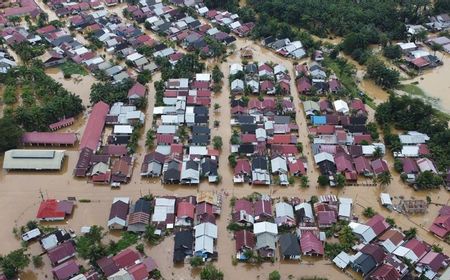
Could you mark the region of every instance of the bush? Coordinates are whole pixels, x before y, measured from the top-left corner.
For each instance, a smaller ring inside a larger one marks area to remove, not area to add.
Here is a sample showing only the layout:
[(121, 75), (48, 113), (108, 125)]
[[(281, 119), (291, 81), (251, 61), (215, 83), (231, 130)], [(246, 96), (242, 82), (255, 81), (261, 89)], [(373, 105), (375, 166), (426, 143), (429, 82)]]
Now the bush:
[(281, 278), (281, 277), (280, 273), (276, 270), (274, 271), (272, 271), (269, 275), (269, 280), (280, 280)]
[(42, 267), (44, 263), (43, 264), (42, 256), (38, 255), (34, 256), (33, 255), (32, 260), (33, 265), (35, 268), (39, 268)]

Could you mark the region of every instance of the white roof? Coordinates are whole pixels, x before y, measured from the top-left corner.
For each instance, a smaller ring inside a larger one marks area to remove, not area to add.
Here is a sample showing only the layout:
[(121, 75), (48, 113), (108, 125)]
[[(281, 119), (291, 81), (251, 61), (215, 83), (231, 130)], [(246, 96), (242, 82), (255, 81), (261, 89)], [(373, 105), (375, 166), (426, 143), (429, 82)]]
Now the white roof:
[(33, 150), (13, 149), (5, 152), (4, 156), (3, 165), (3, 169), (10, 170), (8, 169), (31, 170), (57, 170), (61, 169), (61, 168), (65, 154), (65, 150)]
[(414, 58), (418, 58), (423, 57), (430, 55), (431, 54), (427, 51), (423, 50), (418, 49), (420, 50), (411, 51), (410, 53)]
[(272, 172), (276, 172), (287, 173), (288, 170), (287, 167), (286, 159), (280, 156), (273, 158), (271, 161)]
[(275, 210), (277, 218), (278, 217), (282, 217), (286, 216), (291, 218), (294, 219), (294, 213), (292, 205), (289, 204), (285, 202), (280, 202), (275, 205)]
[(171, 146), (167, 145), (158, 145), (155, 150), (157, 152), (164, 155), (170, 155), (171, 151)]
[(195, 236), (196, 238), (204, 235), (208, 236), (212, 238), (217, 238), (218, 234), (218, 230), (217, 225), (207, 222), (208, 223), (203, 223), (198, 225), (194, 227), (195, 232)]
[(199, 14), (204, 14), (208, 12), (210, 10), (205, 6), (202, 7), (197, 10)]
[(136, 52), (134, 53), (133, 53), (127, 56), (126, 60), (130, 60), (133, 61), (138, 60), (138, 59), (143, 57), (143, 55), (137, 52)]
[(165, 124), (179, 124), (180, 122), (178, 117), (180, 117), (177, 115), (162, 115), (161, 118), (162, 123)]
[(266, 233), (264, 232), (270, 233), (274, 235), (277, 235), (278, 233), (278, 229), (276, 224), (275, 223), (265, 222), (258, 222), (260, 223), (255, 223), (253, 226), (254, 234), (259, 235), (257, 234)]
[(128, 224), (127, 223), (126, 219), (124, 219), (117, 217), (113, 217), (113, 218), (108, 220), (107, 226), (110, 227), (111, 225), (115, 225), (116, 224), (121, 226), (124, 227)]
[(263, 139), (267, 138), (266, 130), (263, 128), (257, 128), (255, 131), (256, 138), (265, 138)]
[(333, 260), (333, 261), (336, 265), (337, 266), (342, 269), (346, 268), (350, 262), (350, 256), (346, 253), (343, 251), (342, 250)]
[(123, 134), (131, 134), (133, 131), (133, 127), (130, 125), (115, 125), (114, 128), (114, 133)]
[(211, 79), (211, 74), (207, 73), (200, 73), (196, 74), (196, 81), (205, 81), (209, 82)]
[(332, 154), (326, 152), (322, 152), (315, 155), (314, 154), (314, 159), (316, 163), (317, 164), (325, 160), (328, 160), (334, 163), (334, 158)]
[(241, 26), (241, 23), (238, 21), (234, 21), (236, 22), (232, 22), (230, 25), (230, 28), (233, 29), (235, 29)]
[(430, 171), (434, 173), (437, 173), (437, 171), (433, 163), (430, 159), (426, 158), (420, 158), (422, 159), (418, 159), (416, 162), (421, 172), (428, 171)]
[(337, 100), (333, 102), (333, 106), (334, 105), (336, 111), (339, 112), (346, 114), (349, 112), (349, 108), (347, 103), (345, 101), (341, 100)]
[(189, 146), (189, 154), (192, 155), (206, 155), (208, 154), (207, 147), (205, 146)]
[(156, 198), (155, 201), (154, 213), (152, 217), (152, 221), (155, 222), (161, 222), (166, 220), (167, 214), (174, 214), (175, 212), (175, 199), (163, 198)]
[(179, 126), (171, 125), (162, 125), (157, 128), (157, 133), (164, 134), (175, 134), (178, 127)]
[(303, 202), (295, 206), (295, 211), (297, 211), (301, 209), (304, 209), (305, 215), (307, 217), (310, 219), (314, 220), (314, 217), (311, 204), (307, 202)]
[(376, 235), (372, 228), (366, 225), (362, 224), (358, 224), (355, 228), (352, 228), (353, 233), (357, 234), (358, 235), (363, 239), (363, 242), (367, 244), (368, 243), (373, 240), (376, 236)]
[(340, 203), (339, 208), (339, 212), (338, 216), (342, 217), (346, 217), (350, 218), (351, 217), (351, 213), (352, 203), (353, 203), (351, 198), (346, 198), (340, 197), (342, 198), (339, 198)]
[(243, 71), (243, 69), (242, 65), (238, 63), (235, 63), (230, 65), (230, 74), (233, 75), (239, 72), (239, 71)]
[(412, 144), (422, 144), (429, 140), (430, 139), (428, 135), (424, 134), (414, 131), (409, 131), (408, 134), (400, 135), (399, 134), (400, 142), (403, 144), (411, 145)]
[(390, 239), (388, 239), (384, 241), (380, 244), (386, 249), (384, 250), (389, 251), (387, 252), (392, 253), (397, 247), (398, 246), (394, 245)]
[(374, 152), (377, 147), (381, 148), (382, 153), (385, 154), (385, 145), (381, 143), (374, 143), (370, 145), (362, 145), (362, 153), (365, 155), (373, 155)]
[(214, 239), (208, 236), (204, 235), (203, 236), (197, 237), (195, 240), (195, 252), (207, 252), (212, 254), (213, 253), (213, 249)]
[(395, 249), (393, 253), (394, 255), (409, 259), (410, 260), (413, 262), (415, 262), (419, 259), (418, 258), (412, 250), (408, 248), (401, 246), (400, 246), (396, 249)]
[(382, 193), (380, 194), (381, 204), (385, 206), (388, 205), (392, 205), (392, 201), (390, 195), (387, 193)]
[(244, 83), (243, 81), (239, 79), (236, 79), (232, 81), (231, 85), (231, 89), (236, 89), (236, 88), (240, 89), (244, 89)]
[(419, 146), (404, 145), (401, 150), (401, 152), (394, 152), (394, 156), (397, 157), (418, 157), (419, 155)]
[(403, 50), (413, 49), (417, 47), (415, 43), (411, 42), (407, 42), (409, 43), (398, 43), (397, 45)]
[(27, 241), (39, 236), (41, 233), (39, 229), (40, 228), (36, 228), (34, 229), (29, 231), (23, 234), (22, 235), (22, 239), (25, 241)]

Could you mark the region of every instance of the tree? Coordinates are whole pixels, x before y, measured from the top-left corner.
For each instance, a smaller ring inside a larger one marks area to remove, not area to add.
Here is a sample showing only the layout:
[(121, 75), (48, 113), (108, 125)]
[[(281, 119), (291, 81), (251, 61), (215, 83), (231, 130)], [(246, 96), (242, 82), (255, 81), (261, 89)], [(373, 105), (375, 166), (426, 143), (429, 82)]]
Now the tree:
[(318, 182), (320, 186), (327, 186), (329, 183), (329, 179), (328, 177), (324, 175), (320, 175), (318, 178), (317, 182)]
[(386, 222), (392, 227), (396, 227), (396, 223), (394, 219), (390, 217), (388, 217), (387, 219), (386, 217)]
[(152, 225), (147, 225), (145, 229), (145, 231), (143, 235), (144, 240), (146, 240), (149, 244), (154, 245), (155, 245), (159, 242), (160, 238), (160, 236), (155, 233), (156, 228)]
[(3, 274), (9, 279), (17, 277), (20, 272), (29, 265), (30, 261), (29, 255), (25, 253), (27, 251), (24, 249), (19, 249), (9, 253), (9, 254), (0, 258), (0, 266), (2, 269)]
[(381, 148), (382, 147), (376, 147), (372, 155), (373, 158), (377, 159), (382, 158), (383, 154), (383, 152)]
[(280, 280), (281, 278), (281, 277), (280, 273), (276, 270), (272, 271), (269, 275), (269, 280)]
[(192, 257), (190, 261), (190, 265), (193, 267), (198, 267), (204, 264), (203, 258), (199, 256), (195, 256), (193, 257)]
[(435, 56), (437, 51), (441, 51), (443, 50), (443, 46), (439, 44), (434, 43), (430, 45), (431, 50), (435, 53), (433, 55)]
[(309, 180), (307, 176), (302, 176), (301, 179), (301, 187), (303, 188), (307, 188), (309, 183)]
[(220, 104), (216, 103), (214, 105), (214, 109), (216, 112), (221, 108)]
[(97, 260), (107, 255), (107, 248), (103, 245), (102, 240), (104, 236), (103, 228), (95, 225), (90, 228), (90, 232), (82, 236), (77, 237), (75, 241), (76, 247), (78, 254), (81, 258), (89, 260), (91, 264), (96, 264)]
[(43, 264), (42, 256), (38, 255), (36, 255), (32, 257), (32, 261), (33, 265), (35, 268), (39, 268), (43, 266), (44, 262)]
[(386, 58), (393, 59), (397, 59), (401, 58), (402, 54), (401, 48), (397, 45), (388, 45), (390, 46), (386, 46), (383, 50), (383, 54)]
[(336, 186), (340, 188), (344, 187), (346, 182), (345, 176), (341, 174), (336, 174)]
[(387, 171), (384, 172), (378, 175), (376, 179), (379, 184), (383, 187), (390, 185), (392, 180), (392, 175)]
[(219, 65), (215, 65), (212, 71), (212, 79), (214, 83), (215, 84), (219, 84), (221, 83), (224, 76), (222, 72), (218, 66)]
[(423, 189), (435, 188), (443, 184), (443, 178), (439, 176), (428, 170), (427, 171), (421, 172), (417, 178), (416, 181), (418, 188)]
[(136, 250), (142, 254), (144, 254), (145, 247), (143, 243), (141, 243), (135, 246)]
[(376, 215), (376, 213), (373, 208), (369, 207), (367, 208), (365, 208), (363, 212), (363, 215), (367, 218), (371, 218)]
[(4, 117), (0, 119), (0, 152), (2, 153), (6, 151), (17, 147), (19, 143), (23, 133), (23, 131), (18, 125), (15, 120), (10, 117)]
[(9, 16), (9, 21), (13, 23), (13, 25), (16, 25), (21, 22), (21, 18), (18, 16), (11, 16), (10, 18)]
[(376, 84), (388, 89), (396, 87), (399, 83), (399, 78), (400, 76), (398, 71), (389, 68), (380, 60), (374, 57), (367, 62), (367, 75), (369, 78), (374, 80)]
[(203, 280), (223, 280), (224, 276), (224, 274), (213, 265), (211, 264), (209, 264), (202, 268), (202, 269), (200, 273), (200, 279)]
[(398, 173), (402, 173), (403, 171), (403, 164), (401, 160), (397, 159), (395, 159), (394, 162), (394, 168)]
[(145, 144), (148, 148), (149, 149), (153, 149), (154, 145), (155, 135), (155, 131), (152, 129), (151, 129), (147, 131), (146, 136), (146, 140)]
[(413, 238), (416, 237), (417, 233), (417, 229), (414, 227), (411, 228), (403, 232), (405, 236), (408, 240)]
[(144, 85), (151, 81), (152, 77), (152, 75), (150, 71), (148, 70), (143, 70), (142, 72), (138, 74), (137, 79), (138, 82)]
[(443, 248), (438, 244), (433, 244), (432, 247), (432, 251), (437, 253), (441, 253), (443, 252)]
[(182, 126), (178, 128), (177, 132), (177, 136), (180, 138), (180, 142), (183, 143), (187, 138), (188, 137), (188, 133), (185, 126)]
[(228, 158), (229, 163), (232, 168), (236, 167), (237, 162), (236, 155), (237, 154), (233, 153), (229, 155)]
[(220, 150), (221, 149), (223, 144), (222, 137), (220, 136), (214, 136), (212, 140), (213, 145), (214, 149)]

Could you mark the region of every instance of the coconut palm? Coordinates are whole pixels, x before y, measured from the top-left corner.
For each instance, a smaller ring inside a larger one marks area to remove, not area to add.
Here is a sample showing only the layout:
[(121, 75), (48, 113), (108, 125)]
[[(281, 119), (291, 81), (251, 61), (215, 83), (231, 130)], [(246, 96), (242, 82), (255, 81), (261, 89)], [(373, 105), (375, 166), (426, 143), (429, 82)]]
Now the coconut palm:
[(390, 185), (392, 180), (392, 175), (388, 172), (386, 171), (377, 176), (377, 181), (380, 185), (384, 187)]

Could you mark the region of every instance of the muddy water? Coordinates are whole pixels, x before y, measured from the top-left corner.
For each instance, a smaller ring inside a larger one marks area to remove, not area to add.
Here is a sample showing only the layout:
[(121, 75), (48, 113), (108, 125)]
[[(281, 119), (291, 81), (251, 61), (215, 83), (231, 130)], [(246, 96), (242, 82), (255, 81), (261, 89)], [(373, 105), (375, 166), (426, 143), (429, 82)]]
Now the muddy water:
[(425, 71), (423, 74), (410, 81), (406, 81), (405, 83), (418, 82), (418, 86), (425, 92), (425, 94), (437, 100), (436, 104), (439, 109), (447, 113), (450, 113), (450, 55), (446, 54), (438, 53), (437, 56), (442, 59), (444, 65), (438, 67), (434, 69)]

